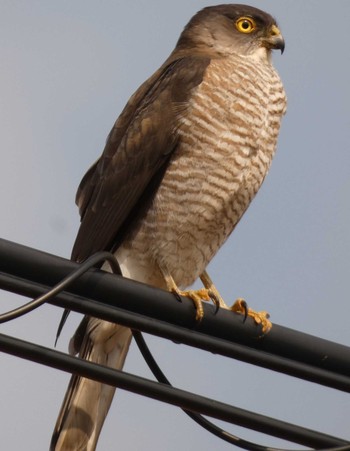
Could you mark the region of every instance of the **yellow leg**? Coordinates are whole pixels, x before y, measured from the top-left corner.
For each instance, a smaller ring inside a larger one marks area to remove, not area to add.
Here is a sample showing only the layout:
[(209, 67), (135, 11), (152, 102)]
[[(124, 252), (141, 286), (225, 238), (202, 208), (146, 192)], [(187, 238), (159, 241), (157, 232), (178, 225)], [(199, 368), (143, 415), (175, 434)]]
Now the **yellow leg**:
[(211, 279), (206, 271), (201, 274), (200, 278), (205, 288), (197, 290), (180, 290), (169, 272), (165, 269), (161, 268), (168, 290), (179, 296), (189, 297), (194, 303), (196, 310), (196, 320), (199, 321), (203, 320), (204, 312), (202, 302), (212, 300), (217, 307), (224, 308), (239, 314), (253, 318), (256, 324), (261, 325), (263, 335), (269, 332), (273, 324), (269, 320), (269, 314), (265, 311), (257, 312), (247, 306), (246, 302), (241, 298), (237, 299), (232, 307), (227, 306)]
[(261, 325), (263, 334), (267, 333), (272, 329), (272, 324), (269, 320), (269, 314), (265, 311), (257, 312), (247, 306), (247, 303), (241, 298), (236, 300), (232, 307), (228, 307), (219, 293), (211, 279), (205, 270), (200, 277), (203, 284), (208, 290), (209, 293), (214, 302), (217, 306), (231, 310), (236, 313), (253, 318), (256, 324)]
[(208, 289), (204, 288), (199, 290), (180, 290), (177, 286), (174, 280), (170, 274), (166, 271), (162, 269), (162, 271), (168, 290), (172, 292), (177, 295), (182, 296), (189, 297), (193, 302), (195, 306), (196, 310), (196, 321), (202, 321), (204, 314), (204, 309), (203, 311), (202, 301), (210, 301), (211, 297)]
[(201, 274), (200, 278), (204, 286), (208, 291), (210, 296), (214, 303), (217, 307), (225, 308), (229, 308), (226, 304), (215, 286), (210, 277), (206, 271), (205, 271)]

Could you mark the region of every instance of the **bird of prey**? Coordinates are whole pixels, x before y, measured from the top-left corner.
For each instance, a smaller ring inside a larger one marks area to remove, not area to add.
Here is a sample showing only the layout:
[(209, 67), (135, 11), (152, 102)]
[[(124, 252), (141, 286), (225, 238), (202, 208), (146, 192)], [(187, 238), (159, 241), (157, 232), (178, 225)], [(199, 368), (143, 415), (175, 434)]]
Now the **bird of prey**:
[[(205, 8), (198, 12), (185, 27), (173, 51), (161, 67), (133, 94), (110, 132), (102, 155), (81, 180), (76, 199), (81, 213), (81, 224), (72, 253), (72, 259), (80, 263), (97, 251), (106, 250), (114, 253), (126, 277), (180, 294), (188, 295), (195, 301), (198, 320), (202, 316), (201, 301), (212, 298), (219, 306), (226, 307), (206, 272), (207, 265), (233, 230), (257, 192), (267, 173), (275, 151), (281, 120), (286, 108), (286, 97), (281, 81), (271, 63), (271, 50), (284, 50), (284, 41), (276, 22), (269, 14), (250, 6), (226, 4)], [(73, 375), (58, 418), (51, 442), (51, 450), (94, 450), (115, 391), (113, 387)], [(72, 339), (70, 348), (83, 358), (118, 369), (122, 369), (131, 339), (130, 329), (94, 318), (85, 318), (79, 330), (82, 340)], [(199, 276), (205, 288), (197, 291), (186, 290)], [(256, 320), (268, 329), (266, 320), (257, 316)]]

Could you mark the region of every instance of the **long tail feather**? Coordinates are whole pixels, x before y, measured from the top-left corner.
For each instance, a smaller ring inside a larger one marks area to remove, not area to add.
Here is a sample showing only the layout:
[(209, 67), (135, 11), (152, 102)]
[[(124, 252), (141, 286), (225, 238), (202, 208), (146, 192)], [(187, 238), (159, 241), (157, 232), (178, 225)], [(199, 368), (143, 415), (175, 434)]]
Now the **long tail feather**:
[[(71, 379), (58, 417), (51, 441), (50, 451), (94, 451), (102, 427), (114, 395), (115, 388), (92, 380), (73, 375)], [(117, 369), (122, 369), (129, 347), (132, 335), (130, 329), (91, 317), (86, 323), (86, 330), (79, 354), (81, 358)]]

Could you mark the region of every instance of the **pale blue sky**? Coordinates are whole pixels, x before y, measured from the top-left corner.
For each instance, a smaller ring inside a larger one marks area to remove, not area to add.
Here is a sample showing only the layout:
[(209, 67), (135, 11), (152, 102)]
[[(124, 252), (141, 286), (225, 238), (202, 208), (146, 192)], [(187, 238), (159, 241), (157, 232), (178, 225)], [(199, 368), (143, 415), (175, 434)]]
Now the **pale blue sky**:
[[(106, 136), (129, 96), (164, 60), (172, 49), (184, 25), (197, 10), (214, 3), (198, 0), (169, 2), (164, 0), (110, 1), (75, 0), (47, 1), (2, 0), (0, 20), (0, 129), (1, 157), (0, 173), (1, 237), (69, 258), (79, 221), (74, 203), (75, 191), (84, 172), (102, 151)], [(338, 0), (251, 0), (250, 4), (266, 10), (277, 18), (286, 41), (286, 50), (282, 58), (277, 52), (273, 59), (284, 82), (289, 101), (288, 112), (284, 120), (277, 154), (265, 184), (235, 232), (209, 267), (212, 277), (227, 302), (242, 296), (255, 308), (268, 310), (276, 323), (348, 345), (350, 341), (349, 315), (350, 195), (350, 75), (349, 38), (350, 2)], [(149, 342), (163, 369), (175, 385), (248, 409), (349, 439), (350, 402), (346, 394), (151, 337)], [(1, 449), (35, 451), (46, 450), (68, 380), (67, 374), (1, 354)], [(233, 448), (205, 432), (174, 407), (119, 391), (103, 430), (99, 449), (105, 451), (118, 448), (124, 451), (227, 450)], [(38, 311), (2, 327), (1, 331), (52, 347), (61, 310), (46, 305)], [(132, 347), (125, 370), (150, 377), (137, 350)], [(282, 442), (227, 425), (233, 433), (274, 446)], [(73, 314), (57, 348), (66, 351), (68, 340), (79, 319)], [(7, 293), (0, 293), (1, 310), (8, 310), (24, 300)]]

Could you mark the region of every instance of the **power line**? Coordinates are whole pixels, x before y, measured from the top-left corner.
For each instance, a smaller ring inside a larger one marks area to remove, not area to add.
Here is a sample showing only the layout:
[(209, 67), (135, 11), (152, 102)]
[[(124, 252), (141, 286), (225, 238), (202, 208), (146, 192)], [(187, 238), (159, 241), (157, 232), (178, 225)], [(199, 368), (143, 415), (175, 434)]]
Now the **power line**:
[[(97, 270), (90, 270), (71, 285), (68, 292), (60, 293), (49, 303), (124, 325), (162, 337), (237, 359), (344, 391), (350, 392), (350, 348), (280, 326), (275, 325), (267, 336), (259, 337), (260, 329), (249, 319), (243, 324), (243, 317), (221, 309), (216, 313), (212, 305), (204, 305), (205, 314), (202, 323), (195, 322), (195, 312), (192, 301), (182, 297), (181, 303), (170, 293)], [(15, 355), (98, 380), (182, 407), (190, 411), (202, 413), (311, 447), (350, 446), (347, 441), (279, 421), (176, 389), (101, 366), (46, 348), (11, 337), (0, 335), (0, 349)], [(30, 297), (35, 297), (43, 294), (81, 266), (68, 260), (0, 239), (0, 288)]]

